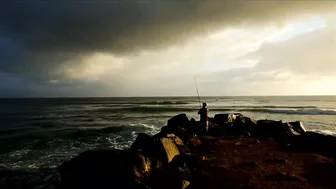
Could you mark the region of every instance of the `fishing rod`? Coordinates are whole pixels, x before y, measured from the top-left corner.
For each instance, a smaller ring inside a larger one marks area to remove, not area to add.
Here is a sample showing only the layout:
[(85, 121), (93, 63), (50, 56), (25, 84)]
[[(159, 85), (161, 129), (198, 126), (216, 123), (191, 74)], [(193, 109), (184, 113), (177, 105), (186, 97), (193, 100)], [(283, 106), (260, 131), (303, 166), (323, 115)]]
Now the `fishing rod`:
[(194, 79), (196, 87), (198, 97), (200, 105), (200, 107), (202, 107), (200, 97), (198, 88), (195, 76), (194, 75)]

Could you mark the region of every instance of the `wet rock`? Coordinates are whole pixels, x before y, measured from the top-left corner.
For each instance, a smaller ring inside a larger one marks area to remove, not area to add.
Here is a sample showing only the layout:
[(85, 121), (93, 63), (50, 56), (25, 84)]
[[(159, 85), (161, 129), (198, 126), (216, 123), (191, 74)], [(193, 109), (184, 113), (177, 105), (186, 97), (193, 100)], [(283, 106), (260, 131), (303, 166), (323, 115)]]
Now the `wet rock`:
[(294, 130), (295, 131), (301, 134), (305, 132), (306, 132), (306, 130), (303, 125), (301, 121), (298, 121), (294, 122), (289, 122), (290, 126), (291, 125)]
[(284, 126), (284, 130), (285, 134), (291, 136), (295, 136), (293, 135), (298, 136), (302, 134), (294, 130), (292, 125), (288, 123), (284, 123), (283, 126)]

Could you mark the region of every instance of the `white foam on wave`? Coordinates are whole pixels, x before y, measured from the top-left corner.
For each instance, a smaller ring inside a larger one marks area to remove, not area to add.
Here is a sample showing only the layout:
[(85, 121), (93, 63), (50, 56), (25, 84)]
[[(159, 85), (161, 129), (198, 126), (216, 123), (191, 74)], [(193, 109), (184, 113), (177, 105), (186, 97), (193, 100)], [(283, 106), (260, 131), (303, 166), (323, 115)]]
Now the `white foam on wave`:
[(327, 135), (336, 136), (336, 131), (326, 130), (310, 130), (310, 131), (322, 134)]
[(160, 132), (160, 128), (156, 126), (143, 123), (132, 123), (128, 125), (136, 127), (137, 126), (143, 127), (152, 131), (158, 132), (159, 130)]
[(334, 109), (265, 109), (265, 112), (274, 113), (292, 114), (312, 115), (336, 115), (336, 110)]

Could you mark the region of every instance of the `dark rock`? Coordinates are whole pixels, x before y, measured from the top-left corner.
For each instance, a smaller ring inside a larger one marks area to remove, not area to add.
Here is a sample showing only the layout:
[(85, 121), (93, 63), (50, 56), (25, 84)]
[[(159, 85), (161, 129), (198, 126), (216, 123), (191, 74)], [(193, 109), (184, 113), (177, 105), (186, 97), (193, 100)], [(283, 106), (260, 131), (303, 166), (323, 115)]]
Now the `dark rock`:
[(299, 136), (302, 134), (298, 132), (293, 129), (292, 125), (288, 123), (285, 123), (283, 124), (284, 134), (289, 137)]
[(187, 128), (182, 127), (166, 126), (165, 126), (161, 128), (161, 132), (154, 136), (157, 137), (155, 138), (162, 136), (166, 136), (168, 134), (173, 134), (179, 137), (184, 141), (187, 140), (188, 136), (190, 136), (191, 135), (190, 130), (185, 129)]
[(214, 123), (215, 121), (216, 120), (212, 117), (209, 117), (208, 120), (210, 123)]
[(175, 170), (166, 169), (155, 172), (148, 182), (149, 187), (153, 189), (181, 189), (187, 186), (189, 184), (182, 182), (184, 181), (181, 177), (179, 173)]
[(261, 138), (266, 139), (270, 137), (274, 138), (276, 140), (283, 140), (284, 136), (284, 127), (282, 121), (266, 120), (259, 120), (258, 119), (257, 124), (258, 125), (255, 130), (251, 131), (252, 136), (256, 136)]
[(250, 137), (252, 135), (247, 131), (243, 131), (243, 136), (246, 137)]
[(301, 134), (305, 132), (306, 132), (306, 130), (303, 125), (301, 121), (298, 121), (294, 122), (289, 122), (289, 123), (295, 131)]
[(189, 137), (188, 143), (194, 146), (196, 146), (202, 144), (202, 142), (196, 137), (191, 137), (190, 139)]
[(216, 114), (214, 117), (214, 122), (217, 124), (223, 125), (227, 124), (232, 123), (234, 122), (237, 116), (234, 114)]
[(195, 134), (200, 134), (202, 129), (200, 124), (201, 123), (197, 121), (193, 118), (192, 118), (189, 123), (188, 128), (187, 126), (188, 131), (187, 129), (187, 135), (190, 136), (194, 135)]
[(306, 182), (307, 180), (303, 178), (290, 173), (289, 173), (277, 172), (279, 173), (272, 174), (267, 176), (266, 178), (270, 180), (283, 181), (293, 181)]
[(197, 122), (195, 118), (191, 118), (189, 124), (190, 125), (197, 125), (198, 124), (198, 120)]
[[(187, 156), (183, 155), (177, 155), (179, 156), (175, 156), (173, 160), (163, 169), (161, 169), (155, 172), (152, 176), (148, 182), (150, 187), (153, 189), (159, 188), (157, 189), (165, 188), (169, 189), (174, 188), (183, 188), (185, 185), (184, 180), (189, 180), (191, 177), (191, 171), (188, 167), (187, 164), (188, 160)], [(190, 183), (186, 184), (189, 185)]]
[(278, 157), (274, 157), (270, 158), (268, 158), (264, 161), (271, 163), (280, 164), (286, 164), (288, 161), (289, 160), (285, 159)]
[(241, 146), (242, 144), (242, 143), (238, 141), (233, 144), (236, 146)]
[(234, 166), (232, 167), (236, 168), (240, 168), (253, 167), (260, 167), (260, 165), (255, 162), (251, 161), (249, 162), (241, 162), (237, 164)]
[(241, 127), (245, 129), (249, 129), (254, 127), (257, 126), (257, 121), (248, 117), (246, 117), (242, 115), (240, 116), (236, 116), (235, 123), (234, 121), (235, 127)]
[(151, 160), (139, 154), (137, 154), (131, 151), (111, 150), (102, 150), (98, 149), (94, 150), (85, 151), (69, 161), (65, 162), (58, 167), (61, 178), (61, 184), (62, 188), (134, 188), (143, 188), (143, 186), (139, 185), (139, 180), (146, 180), (151, 170)]
[(336, 138), (335, 136), (320, 134), (321, 133), (310, 132), (308, 131), (304, 133), (299, 137), (297, 137), (295, 141), (294, 146), (301, 149), (302, 150), (310, 152), (320, 153), (326, 155), (336, 156), (336, 152), (333, 147), (334, 146), (336, 145)]
[(132, 143), (131, 148), (132, 150), (141, 152), (146, 155), (147, 154), (151, 154), (152, 152), (153, 151), (149, 149), (153, 147), (154, 147), (154, 141), (152, 137), (144, 133), (139, 133), (135, 141)]
[(169, 127), (187, 127), (189, 124), (189, 120), (187, 116), (185, 115), (187, 114), (181, 114), (177, 115), (168, 120), (168, 122), (167, 122)]

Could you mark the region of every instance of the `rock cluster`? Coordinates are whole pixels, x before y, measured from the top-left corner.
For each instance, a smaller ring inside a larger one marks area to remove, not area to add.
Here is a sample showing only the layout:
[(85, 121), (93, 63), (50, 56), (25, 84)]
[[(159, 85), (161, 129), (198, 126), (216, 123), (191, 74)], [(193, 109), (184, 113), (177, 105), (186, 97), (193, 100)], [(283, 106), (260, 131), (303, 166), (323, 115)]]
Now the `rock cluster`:
[[(202, 144), (198, 137), (204, 135), (197, 121), (193, 119), (189, 120), (186, 114), (180, 114), (168, 120), (167, 125), (163, 127), (159, 133), (153, 136), (140, 133), (130, 148), (126, 150), (118, 150), (111, 148), (107, 148), (87, 151), (80, 154), (76, 157), (60, 165), (58, 169), (61, 176), (60, 188), (133, 188), (140, 189), (145, 188), (150, 189), (187, 189), (198, 188), (196, 183), (200, 173), (200, 162), (204, 160), (203, 156), (195, 154), (195, 150), (191, 154), (191, 149), (196, 148)], [(283, 123), (282, 121), (264, 120), (256, 120), (246, 117), (241, 114), (236, 113), (234, 114), (218, 114), (209, 119), (210, 125), (207, 136), (216, 138), (235, 137), (253, 137), (259, 139), (254, 141), (257, 144), (264, 140), (275, 140), (286, 148), (307, 152), (326, 154), (330, 156), (336, 156), (335, 151), (332, 146), (336, 144), (336, 138), (332, 136), (327, 136), (320, 134), (311, 132), (307, 132), (301, 122), (293, 122)], [(287, 160), (279, 159), (271, 160), (285, 164)], [(236, 142), (234, 146), (241, 146), (241, 142)]]

